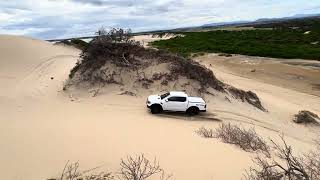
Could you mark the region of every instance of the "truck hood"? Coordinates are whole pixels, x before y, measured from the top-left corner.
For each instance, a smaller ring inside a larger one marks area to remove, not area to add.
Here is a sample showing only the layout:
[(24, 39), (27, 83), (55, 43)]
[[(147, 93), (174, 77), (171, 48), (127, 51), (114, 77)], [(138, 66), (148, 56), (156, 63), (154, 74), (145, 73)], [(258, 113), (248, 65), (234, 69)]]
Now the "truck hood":
[(148, 101), (154, 102), (162, 100), (161, 99), (159, 95), (151, 95), (148, 97)]
[(205, 102), (202, 98), (198, 97), (190, 97), (188, 98), (189, 102), (196, 103), (204, 103), (205, 105)]

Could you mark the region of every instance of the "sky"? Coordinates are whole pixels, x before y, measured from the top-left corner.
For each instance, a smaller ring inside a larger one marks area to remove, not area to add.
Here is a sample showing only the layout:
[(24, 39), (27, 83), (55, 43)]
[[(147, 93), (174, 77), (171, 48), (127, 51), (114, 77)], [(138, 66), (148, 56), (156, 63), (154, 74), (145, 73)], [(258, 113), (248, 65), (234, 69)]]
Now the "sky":
[(320, 13), (320, 0), (0, 0), (0, 34), (8, 34), (29, 36), (40, 39), (50, 39), (74, 37), (92, 35), (101, 27), (109, 28), (114, 27), (131, 28), (134, 32), (195, 26), (211, 23), (244, 20), (254, 20), (262, 18), (271, 18), (292, 16), (298, 14), (309, 14)]

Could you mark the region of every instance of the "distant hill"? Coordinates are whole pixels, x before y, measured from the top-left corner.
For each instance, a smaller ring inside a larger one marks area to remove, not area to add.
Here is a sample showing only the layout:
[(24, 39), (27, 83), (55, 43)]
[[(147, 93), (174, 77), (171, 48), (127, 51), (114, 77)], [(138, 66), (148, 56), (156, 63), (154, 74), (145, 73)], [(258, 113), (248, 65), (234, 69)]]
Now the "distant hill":
[(296, 14), (296, 15), (292, 17), (297, 18), (311, 17), (320, 16), (320, 14)]
[(201, 26), (201, 27), (205, 28), (212, 27), (233, 26), (247, 27), (266, 28), (279, 28), (300, 27), (304, 29), (314, 29), (315, 25), (317, 28), (316, 24), (320, 23), (320, 14), (298, 14), (293, 16), (280, 18), (264, 18), (258, 19), (254, 21), (243, 21), (223, 22), (206, 24)]
[(274, 21), (285, 20), (295, 19), (306, 18), (315, 17), (320, 16), (320, 14), (295, 14), (297, 15), (287, 17), (277, 18), (262, 18), (255, 21), (256, 22)]
[(230, 22), (221, 22), (215, 23), (205, 24), (201, 26), (204, 27), (210, 27), (221, 26), (230, 25), (234, 25), (248, 23), (253, 22), (251, 21), (232, 21)]
[(239, 25), (245, 27), (263, 28), (282, 29), (292, 29), (311, 30), (315, 30), (320, 31), (320, 13), (319, 15), (309, 16), (304, 16), (300, 15), (300, 17), (296, 16), (296, 18), (288, 18), (270, 19), (262, 21), (256, 21), (252, 23)]

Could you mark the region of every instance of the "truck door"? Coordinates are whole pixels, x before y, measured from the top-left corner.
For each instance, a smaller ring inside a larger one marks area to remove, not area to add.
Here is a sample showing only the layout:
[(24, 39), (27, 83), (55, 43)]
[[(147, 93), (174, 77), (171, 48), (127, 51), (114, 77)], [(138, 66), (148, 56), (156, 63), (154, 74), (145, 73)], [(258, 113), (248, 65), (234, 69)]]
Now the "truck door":
[(164, 103), (164, 110), (177, 111), (186, 111), (187, 105), (188, 104), (187, 99), (186, 97), (173, 96), (168, 98), (167, 98)]

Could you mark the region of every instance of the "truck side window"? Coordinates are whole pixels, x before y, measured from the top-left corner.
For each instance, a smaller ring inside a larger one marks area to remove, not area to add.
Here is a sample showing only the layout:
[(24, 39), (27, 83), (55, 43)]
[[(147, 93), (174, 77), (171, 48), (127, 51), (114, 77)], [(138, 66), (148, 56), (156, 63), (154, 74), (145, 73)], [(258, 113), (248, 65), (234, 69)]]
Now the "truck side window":
[(186, 97), (172, 97), (168, 98), (168, 101), (181, 102), (186, 102)]

